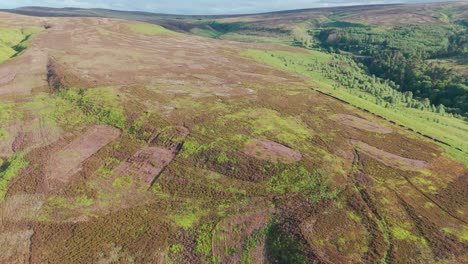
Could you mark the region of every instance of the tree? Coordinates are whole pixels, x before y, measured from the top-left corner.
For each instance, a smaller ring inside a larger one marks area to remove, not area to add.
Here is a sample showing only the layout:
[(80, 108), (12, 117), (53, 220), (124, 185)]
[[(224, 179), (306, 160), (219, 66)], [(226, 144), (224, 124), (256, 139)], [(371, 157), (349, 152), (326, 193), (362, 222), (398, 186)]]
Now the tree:
[(429, 108), (430, 106), (430, 100), (428, 98), (424, 98), (422, 101), (423, 105), (425, 108)]
[(445, 111), (445, 106), (443, 104), (439, 104), (441, 105), (438, 105), (437, 109), (437, 113), (443, 114), (447, 111)]

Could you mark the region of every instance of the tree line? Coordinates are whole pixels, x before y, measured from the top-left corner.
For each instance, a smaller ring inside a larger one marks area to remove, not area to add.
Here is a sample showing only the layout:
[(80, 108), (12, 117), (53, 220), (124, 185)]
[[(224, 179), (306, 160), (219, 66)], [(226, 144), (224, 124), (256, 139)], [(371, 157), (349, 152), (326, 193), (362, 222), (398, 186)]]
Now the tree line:
[(391, 80), (390, 87), (396, 90), (409, 95), (421, 103), (409, 103), (411, 107), (422, 108), (428, 108), (436, 105), (451, 113), (468, 117), (468, 81), (466, 77), (453, 70), (430, 60), (438, 58), (459, 57), (466, 58), (468, 54), (468, 27), (464, 25), (438, 26), (430, 25), (422, 25), (402, 26), (386, 29), (368, 26), (354, 26), (334, 27), (325, 27), (310, 32), (318, 41), (320, 47), (325, 48), (334, 53), (351, 53), (355, 61), (359, 63), (369, 73), (381, 78)]

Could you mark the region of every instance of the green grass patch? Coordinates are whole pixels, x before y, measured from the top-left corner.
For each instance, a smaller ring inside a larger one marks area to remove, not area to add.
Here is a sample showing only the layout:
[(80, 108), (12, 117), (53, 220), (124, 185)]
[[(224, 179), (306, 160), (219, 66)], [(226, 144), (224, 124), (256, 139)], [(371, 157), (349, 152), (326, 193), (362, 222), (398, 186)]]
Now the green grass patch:
[(90, 124), (92, 120), (88, 118), (80, 109), (73, 104), (66, 100), (60, 97), (56, 96), (48, 97), (50, 96), (37, 96), (34, 102), (27, 103), (26, 105), (34, 111), (37, 111), (40, 115), (42, 117), (53, 125), (60, 126), (72, 130), (78, 129), (82, 125)]
[(396, 226), (392, 228), (392, 234), (395, 239), (400, 240), (407, 240), (412, 241), (414, 242), (419, 240), (419, 238), (411, 233), (411, 232), (401, 226)]
[(413, 179), (414, 183), (423, 188), (420, 189), (422, 189), (426, 192), (433, 193), (431, 194), (436, 194), (437, 188), (438, 187), (434, 186), (432, 181), (426, 179), (421, 176), (422, 177), (414, 177)]
[(17, 52), (13, 47), (19, 44), (25, 37), (22, 33), (20, 29), (8, 28), (0, 28), (0, 63), (2, 63), (7, 60), (14, 56)]
[(74, 203), (75, 206), (82, 207), (82, 206), (85, 207), (90, 206), (94, 203), (93, 199), (88, 197), (84, 195), (83, 195), (75, 198)]
[(0, 140), (8, 138), (10, 136), (6, 130), (4, 129), (9, 125), (13, 123), (13, 122), (22, 118), (23, 114), (20, 112), (15, 110), (16, 105), (11, 103), (6, 103), (8, 104), (0, 104)]
[(153, 36), (158, 35), (172, 35), (176, 33), (161, 26), (152, 24), (144, 23), (139, 23), (137, 24), (133, 24), (128, 26), (130, 30), (134, 31), (133, 32), (145, 35)]
[(323, 199), (333, 199), (338, 195), (338, 191), (330, 191), (328, 188), (327, 182), (323, 174), (324, 174), (322, 170), (314, 169), (316, 170), (310, 171), (301, 165), (297, 167), (289, 168), (274, 176), (269, 180), (267, 190), (274, 193), (281, 195), (288, 193), (302, 193), (313, 202), (317, 202)]
[(0, 128), (0, 140), (8, 138), (10, 136), (9, 133), (4, 130), (5, 129)]
[(113, 35), (113, 32), (102, 28), (98, 28), (96, 29), (99, 34), (103, 36), (109, 37)]
[(157, 183), (154, 183), (151, 189), (152, 193), (160, 198), (167, 199), (167, 198), (171, 198), (171, 195), (167, 193), (164, 192), (160, 183), (159, 182), (155, 182)]
[[(101, 123), (110, 125), (123, 130), (126, 126), (126, 115), (124, 110), (113, 91), (113, 87), (105, 87), (103, 88), (96, 88), (85, 90), (78, 90), (68, 89), (59, 91), (56, 96), (67, 101), (69, 104), (64, 103), (56, 104), (60, 114), (61, 112), (66, 118), (68, 113), (72, 112), (72, 118), (68, 118), (66, 126), (72, 127), (82, 123)], [(82, 114), (78, 113), (74, 110), (77, 106), (81, 111)], [(56, 120), (62, 116), (55, 116)]]
[(48, 205), (54, 208), (69, 208), (70, 206), (67, 201), (64, 197), (54, 196), (47, 199), (47, 201)]
[(53, 211), (57, 210), (58, 209), (75, 209), (81, 207), (88, 207), (94, 204), (94, 200), (86, 195), (82, 195), (74, 198), (69, 198), (58, 196), (53, 196), (48, 198), (47, 201), (47, 207)]
[(197, 215), (193, 212), (188, 212), (184, 213), (178, 214), (174, 216), (174, 221), (176, 225), (181, 227), (185, 229), (187, 229), (193, 226), (193, 224), (197, 222), (198, 220), (198, 219)]
[(185, 247), (181, 244), (174, 244), (169, 247), (169, 251), (174, 254), (177, 254), (182, 252), (184, 248)]
[(23, 169), (27, 167), (29, 163), (24, 159), (24, 154), (20, 153), (21, 154), (17, 154), (8, 160), (2, 163), (0, 169), (0, 202), (3, 202), (7, 192), (9, 182), (15, 178)]
[(222, 164), (226, 163), (230, 161), (230, 159), (228, 155), (225, 153), (223, 152), (221, 153), (217, 156), (216, 161), (218, 164)]
[(277, 36), (273, 35), (269, 36), (245, 34), (233, 32), (214, 37), (219, 38), (223, 40), (235, 41), (239, 42), (254, 43), (264, 43), (280, 45), (288, 46), (292, 44), (293, 42), (293, 37), (289, 36), (285, 36), (279, 35)]
[(218, 38), (222, 35), (220, 33), (215, 30), (211, 29), (204, 29), (198, 28), (194, 28), (189, 31), (192, 33), (192, 34), (204, 37), (211, 38)]
[(209, 145), (204, 145), (197, 142), (195, 138), (190, 137), (185, 140), (183, 146), (183, 147), (180, 153), (179, 154), (181, 157), (188, 158), (201, 152), (202, 151), (209, 149)]
[(355, 213), (350, 211), (349, 213), (348, 211), (348, 217), (354, 221), (358, 223), (361, 223), (362, 221), (362, 219)]
[(0, 43), (1, 43), (10, 47), (11, 47), (19, 43), (23, 40), (25, 36), (21, 30), (22, 29), (10, 28), (0, 28)]
[(122, 176), (117, 178), (113, 181), (112, 185), (114, 188), (125, 189), (134, 186), (135, 183), (132, 177), (130, 176)]
[(197, 201), (187, 201), (184, 205), (183, 207), (178, 210), (177, 214), (171, 216), (177, 226), (187, 229), (192, 228), (195, 223), (199, 222), (199, 221), (203, 216), (207, 214), (208, 211), (201, 209), (200, 208), (200, 204), (197, 203)]
[(210, 21), (208, 22), (204, 22), (204, 23), (207, 27), (203, 29), (199, 28), (195, 28), (191, 30), (192, 33), (201, 36), (213, 38), (218, 39), (222, 36), (229, 33), (235, 32), (241, 29), (242, 28), (242, 24), (238, 23), (223, 23), (215, 21)]
[[(212, 259), (212, 236), (214, 228), (215, 227), (213, 223), (209, 222), (201, 225), (200, 226), (196, 232), (196, 236), (195, 241), (196, 243), (195, 252), (201, 255), (206, 260), (208, 260)], [(210, 263), (210, 261), (207, 262)]]
[(107, 179), (111, 178), (113, 175), (113, 174), (112, 170), (102, 166), (101, 168), (100, 166), (96, 172), (98, 176), (98, 177), (102, 178)]
[(4, 62), (12, 57), (16, 54), (16, 51), (14, 49), (3, 44), (0, 44), (0, 64)]
[(258, 61), (275, 67), (284, 69), (289, 70), (293, 69), (297, 72), (305, 74), (308, 74), (308, 70), (300, 65), (294, 66), (299, 62), (308, 61), (312, 62), (316, 61), (321, 62), (327, 62), (334, 57), (329, 54), (313, 50), (310, 50), (299, 53), (296, 53), (284, 51), (275, 51), (253, 50), (246, 50), (241, 52), (241, 55), (252, 58)]
[(0, 64), (9, 59), (16, 56), (28, 47), (28, 41), (36, 34), (42, 31), (44, 29), (40, 27), (32, 27), (30, 28), (21, 29), (17, 28), (0, 28)]
[(96, 173), (100, 178), (107, 179), (111, 178), (113, 175), (113, 168), (117, 166), (117, 165), (121, 163), (121, 161), (117, 159), (112, 157), (108, 157), (104, 162), (104, 164), (97, 169)]
[(446, 227), (442, 228), (442, 230), (444, 233), (453, 235), (457, 237), (460, 241), (460, 242), (464, 243), (468, 242), (468, 227), (464, 225), (463, 227), (462, 225), (462, 230), (457, 230), (451, 227)]
[(284, 116), (277, 112), (266, 108), (261, 108), (257, 109), (247, 109), (224, 117), (235, 120), (240, 123), (247, 123), (251, 127), (253, 136), (265, 136), (276, 140), (289, 146), (297, 146), (311, 137), (310, 131), (300, 118), (289, 116)]

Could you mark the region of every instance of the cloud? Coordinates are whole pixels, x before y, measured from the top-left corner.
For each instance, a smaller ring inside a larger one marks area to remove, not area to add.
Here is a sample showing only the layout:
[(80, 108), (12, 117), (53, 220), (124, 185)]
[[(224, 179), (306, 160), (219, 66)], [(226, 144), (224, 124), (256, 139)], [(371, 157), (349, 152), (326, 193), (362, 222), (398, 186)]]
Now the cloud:
[(183, 0), (161, 0), (157, 1), (149, 0), (102, 0), (98, 1), (92, 0), (16, 0), (14, 1), (4, 1), (7, 3), (0, 3), (0, 8), (14, 8), (24, 6), (70, 7), (91, 8), (104, 8), (122, 10), (143, 11), (160, 13), (183, 14), (230, 14), (253, 13), (274, 11), (320, 7), (368, 4), (410, 3), (427, 2), (441, 2), (439, 0), (355, 0), (352, 2), (345, 0), (291, 0), (287, 1), (283, 0), (240, 0), (236, 1), (228, 0), (201, 0), (197, 1)]

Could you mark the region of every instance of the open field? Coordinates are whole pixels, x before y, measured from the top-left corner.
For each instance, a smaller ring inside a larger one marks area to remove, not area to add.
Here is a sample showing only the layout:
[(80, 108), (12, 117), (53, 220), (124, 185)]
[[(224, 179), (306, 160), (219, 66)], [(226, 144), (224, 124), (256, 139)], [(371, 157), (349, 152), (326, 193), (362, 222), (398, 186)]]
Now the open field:
[[(217, 17), (217, 24), (208, 24), (209, 17), (184, 17), (176, 25), (172, 16), (94, 10), (21, 9), (13, 12), (40, 15), (36, 17), (0, 12), (0, 27), (12, 32), (21, 32), (9, 46), (22, 40), (26, 31), (34, 28), (24, 50), (15, 56), (5, 47), (7, 59), (0, 67), (0, 262), (67, 263), (406, 263), (463, 263), (467, 261), (468, 237), (468, 123), (450, 114), (406, 107), (409, 102), (382, 103), (383, 98), (391, 94), (400, 99), (401, 94), (391, 91), (387, 82), (369, 75), (341, 55), (289, 46), (295, 39), (286, 30), (293, 30), (299, 36), (324, 15), (342, 16), (350, 23), (397, 23), (394, 15), (403, 12), (404, 20), (422, 23), (440, 23), (439, 10), (449, 4), (414, 5), (406, 9), (398, 5), (379, 7), (308, 10), (246, 16)], [(245, 29), (222, 33), (219, 24), (240, 22), (262, 27), (260, 40)], [(348, 84), (346, 73), (335, 68), (359, 71), (357, 82), (364, 80), (381, 89), (383, 95), (370, 92), (363, 86)], [(453, 19), (466, 17), (467, 4), (454, 3)], [(294, 22), (277, 31), (264, 28), (282, 21)], [(152, 22), (148, 23), (113, 18), (109, 16)]]
[[(327, 63), (334, 58), (325, 53), (310, 50), (309, 54), (271, 51), (254, 50), (250, 50), (243, 53), (245, 56), (253, 58), (258, 61), (275, 67), (287, 70), (311, 77), (310, 86), (315, 89), (338, 98), (393, 122), (400, 124), (405, 127), (451, 145), (449, 154), (463, 162), (467, 162), (464, 154), (468, 153), (467, 136), (468, 125), (466, 121), (460, 119), (420, 110), (407, 108), (402, 105), (397, 105), (390, 107), (383, 106), (378, 104), (378, 98), (372, 94), (347, 87), (338, 83), (324, 73), (320, 67), (316, 68), (311, 67), (310, 64)], [(445, 147), (446, 145), (440, 144)]]

